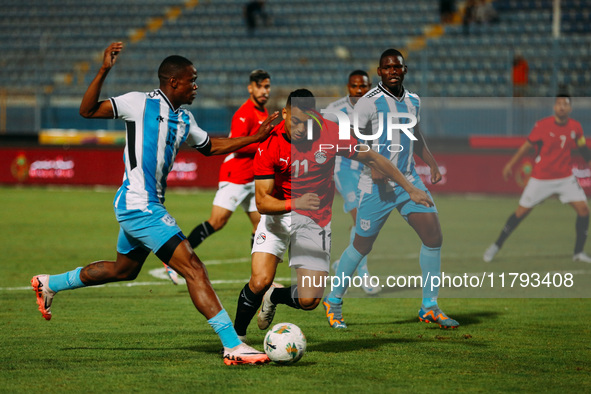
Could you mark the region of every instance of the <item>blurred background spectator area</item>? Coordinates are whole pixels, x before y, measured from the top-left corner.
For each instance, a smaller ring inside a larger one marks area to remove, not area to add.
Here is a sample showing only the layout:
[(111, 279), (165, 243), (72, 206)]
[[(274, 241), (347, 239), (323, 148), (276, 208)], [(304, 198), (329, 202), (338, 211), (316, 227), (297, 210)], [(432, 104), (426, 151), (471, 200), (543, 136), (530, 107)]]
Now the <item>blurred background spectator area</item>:
[[(464, 20), (467, 1), (453, 1), (453, 11), (442, 18), (439, 0), (416, 0), (412, 2), (357, 0), (269, 0), (264, 3), (264, 16), (254, 29), (248, 28), (245, 11), (248, 0), (197, 1), (157, 0), (106, 0), (99, 3), (87, 0), (30, 0), (25, 8), (18, 0), (0, 0), (0, 113), (0, 135), (36, 135), (45, 128), (94, 128), (114, 130), (122, 126), (110, 120), (89, 122), (79, 118), (77, 110), (80, 99), (100, 63), (103, 48), (111, 41), (123, 40), (127, 47), (107, 80), (103, 93), (112, 96), (132, 90), (148, 91), (157, 86), (156, 70), (162, 59), (171, 54), (179, 54), (193, 60), (199, 72), (198, 100), (190, 107), (206, 130), (217, 132), (227, 131), (232, 114), (243, 101), (249, 72), (256, 68), (265, 68), (272, 76), (271, 109), (280, 108), (287, 93), (295, 88), (308, 87), (319, 97), (338, 97), (345, 94), (346, 77), (351, 70), (361, 68), (368, 71), (377, 84), (375, 69), (381, 51), (390, 47), (401, 48), (406, 55), (409, 72), (404, 85), (424, 98), (424, 108), (432, 108), (431, 113), (441, 115), (441, 108), (464, 110), (462, 98), (472, 97), (470, 111), (478, 113), (480, 102), (484, 109), (494, 107), (510, 119), (499, 129), (475, 128), (467, 121), (448, 123), (427, 118), (425, 132), (442, 138), (461, 138), (472, 134), (527, 133), (531, 125), (522, 126), (540, 114), (527, 114), (527, 105), (514, 103), (513, 66), (517, 54), (526, 60), (529, 68), (526, 95), (532, 97), (553, 97), (559, 90), (581, 98), (591, 94), (591, 0), (477, 0), (476, 4), (487, 9), (490, 18), (470, 21), (467, 32)], [(518, 107), (525, 120), (512, 113)]]

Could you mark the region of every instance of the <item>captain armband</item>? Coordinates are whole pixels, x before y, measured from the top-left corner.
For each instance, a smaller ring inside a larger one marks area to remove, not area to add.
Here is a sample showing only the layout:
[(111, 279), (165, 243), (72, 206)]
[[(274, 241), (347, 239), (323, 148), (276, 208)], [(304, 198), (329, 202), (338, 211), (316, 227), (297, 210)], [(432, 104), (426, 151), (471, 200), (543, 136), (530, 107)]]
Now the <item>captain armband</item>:
[(285, 210), (288, 212), (292, 211), (293, 208), (292, 203), (292, 199), (289, 199), (285, 200)]

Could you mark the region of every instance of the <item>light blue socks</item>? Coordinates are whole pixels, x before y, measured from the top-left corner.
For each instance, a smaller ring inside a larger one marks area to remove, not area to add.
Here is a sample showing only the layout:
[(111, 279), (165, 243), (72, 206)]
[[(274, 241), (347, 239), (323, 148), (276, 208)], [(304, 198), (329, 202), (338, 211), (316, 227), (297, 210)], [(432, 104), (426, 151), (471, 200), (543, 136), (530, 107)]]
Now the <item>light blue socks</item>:
[(328, 297), (329, 302), (340, 303), (342, 298), (350, 284), (350, 280), (352, 279), (352, 275), (359, 264), (363, 257), (354, 247), (351, 243), (341, 256), (335, 276), (338, 278), (340, 283), (334, 283), (340, 285), (334, 287)]
[(238, 337), (233, 325), (227, 312), (223, 308), (217, 315), (212, 318), (208, 320), (208, 322), (215, 332), (219, 336), (222, 343), (225, 348), (233, 348), (241, 344), (242, 342)]
[(57, 292), (64, 290), (77, 289), (75, 288), (85, 287), (84, 283), (80, 279), (80, 272), (83, 267), (79, 267), (73, 270), (62, 274), (54, 275), (49, 275), (48, 286), (52, 291)]
[(422, 271), (423, 287), (422, 293), (423, 297), (422, 304), (424, 308), (429, 308), (437, 304), (437, 300), (439, 289), (439, 287), (435, 287), (431, 290), (431, 282), (433, 277), (440, 277), (441, 257), (441, 247), (435, 248), (430, 248), (423, 245), (421, 247), (419, 261), (420, 259), (420, 266)]

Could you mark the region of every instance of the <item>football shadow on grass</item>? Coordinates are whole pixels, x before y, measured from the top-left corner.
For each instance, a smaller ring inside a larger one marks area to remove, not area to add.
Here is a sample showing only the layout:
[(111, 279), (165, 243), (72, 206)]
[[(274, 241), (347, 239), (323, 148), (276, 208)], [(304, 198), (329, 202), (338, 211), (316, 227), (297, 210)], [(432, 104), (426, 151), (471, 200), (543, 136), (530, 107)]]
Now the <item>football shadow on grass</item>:
[[(487, 324), (492, 320), (497, 319), (501, 313), (493, 311), (484, 311), (480, 312), (474, 312), (467, 314), (457, 314), (455, 313), (450, 316), (451, 317), (460, 323), (460, 327), (482, 324), (484, 323)], [(416, 316), (412, 316), (414, 317), (402, 320), (397, 320), (390, 323), (391, 324), (415, 324), (419, 322), (418, 317)], [(433, 328), (440, 329), (438, 325), (431, 323), (430, 324)], [(362, 322), (360, 325), (365, 325)], [(366, 324), (373, 324), (371, 323), (364, 323)]]
[(357, 338), (354, 340), (333, 340), (321, 342), (308, 343), (307, 351), (318, 351), (328, 353), (337, 353), (375, 349), (387, 345), (418, 342), (416, 339), (410, 338), (366, 337), (368, 338)]

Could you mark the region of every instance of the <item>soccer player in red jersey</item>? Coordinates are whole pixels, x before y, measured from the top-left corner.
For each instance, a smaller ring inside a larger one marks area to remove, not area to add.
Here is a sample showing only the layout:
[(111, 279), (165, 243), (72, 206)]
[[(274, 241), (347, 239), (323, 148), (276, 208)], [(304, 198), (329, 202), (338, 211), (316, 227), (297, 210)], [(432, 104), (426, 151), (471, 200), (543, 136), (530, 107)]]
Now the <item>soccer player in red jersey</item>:
[(589, 210), (585, 194), (572, 172), (572, 150), (577, 149), (591, 167), (591, 152), (587, 147), (581, 124), (576, 120), (569, 118), (572, 108), (571, 98), (567, 95), (557, 95), (554, 106), (554, 115), (540, 120), (536, 123), (527, 140), (504, 167), (503, 176), (506, 180), (512, 173), (513, 166), (534, 147), (537, 155), (530, 179), (521, 196), (518, 207), (514, 213), (510, 216), (497, 240), (485, 252), (483, 258), (485, 262), (490, 262), (498, 252), (509, 235), (528, 214), (537, 205), (553, 195), (558, 195), (561, 202), (565, 204), (569, 203), (577, 213), (576, 224), (576, 239), (573, 257), (573, 261), (579, 261), (591, 263), (591, 258), (583, 251), (587, 236), (587, 232), (589, 225)]
[[(248, 215), (253, 227), (251, 238), (251, 243), (261, 215), (257, 211), (254, 194), (253, 159), (259, 144), (251, 144), (227, 156), (220, 169), (219, 182), (219, 188), (214, 199), (210, 218), (206, 221), (195, 227), (187, 238), (193, 248), (197, 247), (204, 239), (223, 228), (236, 208), (240, 205)], [(271, 87), (270, 76), (266, 71), (258, 69), (251, 72), (248, 87), (249, 97), (246, 101), (235, 113), (232, 120), (230, 138), (234, 138), (253, 135), (268, 116), (268, 112), (265, 106), (268, 100)]]
[[(340, 139), (338, 125), (323, 118), (314, 110), (315, 100), (311, 92), (305, 89), (298, 89), (290, 94), (282, 114), (284, 121), (278, 124), (267, 141), (259, 145), (254, 164), (255, 190), (257, 207), (262, 216), (256, 231), (252, 254), (251, 278), (240, 293), (235, 322), (235, 327), (239, 336), (244, 338), (250, 321), (262, 303), (258, 319), (259, 329), (266, 329), (272, 322), (277, 304), (285, 304), (296, 309), (312, 310), (318, 306), (324, 291), (324, 282), (329, 270), (332, 204), (335, 188), (333, 177), (335, 156), (339, 155), (360, 161), (398, 183), (409, 193), (413, 201), (428, 206), (433, 204), (427, 194), (410, 183), (391, 162), (354, 138)], [(277, 267), (289, 247), (289, 266), (296, 269), (298, 284), (287, 288), (271, 287)], [(314, 125), (312, 136), (308, 135), (308, 120)]]

